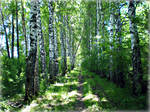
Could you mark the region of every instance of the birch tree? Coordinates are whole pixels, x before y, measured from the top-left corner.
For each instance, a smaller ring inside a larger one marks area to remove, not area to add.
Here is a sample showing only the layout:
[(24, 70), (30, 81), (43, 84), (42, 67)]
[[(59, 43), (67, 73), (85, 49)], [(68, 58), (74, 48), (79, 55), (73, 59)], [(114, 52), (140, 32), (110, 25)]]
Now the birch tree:
[(38, 9), (37, 18), (37, 25), (38, 29), (37, 32), (39, 43), (40, 51), (41, 65), (41, 69), (42, 77), (45, 78), (46, 78), (46, 54), (45, 50), (44, 41), (42, 29), (41, 16), (40, 8), (40, 4), (41, 4), (39, 0), (38, 2), (38, 6), (37, 11)]
[(132, 57), (133, 74), (134, 75), (133, 78), (133, 93), (136, 95), (140, 94), (142, 91), (142, 74), (141, 59), (140, 48), (139, 41), (139, 37), (137, 27), (136, 20), (135, 22), (136, 16), (136, 9), (135, 2), (134, 0), (130, 0), (129, 3), (128, 9), (129, 23), (130, 27), (131, 41)]
[(17, 51), (18, 59), (20, 55), (19, 48), (19, 35), (18, 22), (18, 1), (16, 0), (16, 29), (17, 41)]
[(49, 0), (48, 6), (49, 8), (49, 67), (50, 79), (53, 80), (54, 76), (54, 68), (53, 70), (54, 66), (54, 34), (53, 30), (54, 32), (53, 25), (53, 17), (54, 13), (53, 0)]
[(25, 100), (29, 100), (33, 98), (33, 96), (38, 94), (37, 84), (36, 86), (35, 83), (35, 77), (37, 78), (37, 76), (35, 76), (35, 68), (37, 52), (37, 10), (38, 12), (37, 7), (37, 1), (35, 0), (31, 0), (31, 5), (30, 20), (30, 48), (29, 55), (27, 59), (26, 75), (26, 80), (25, 91), (26, 89), (25, 94)]
[[(64, 32), (65, 34), (63, 26), (61, 24), (60, 29), (60, 35), (61, 49), (61, 65), (62, 75), (66, 75), (65, 74), (67, 68), (66, 59), (66, 49), (65, 40), (65, 36)], [(62, 23), (64, 26), (65, 22), (65, 18), (63, 15), (63, 19), (61, 16), (60, 14), (59, 18), (61, 22), (61, 18), (63, 22)]]
[(11, 48), (12, 46), (11, 51), (12, 58), (14, 58), (14, 15), (13, 17), (14, 12), (12, 12), (12, 41)]
[[(113, 2), (111, 0), (110, 3), (110, 33), (109, 31), (110, 35), (109, 39), (110, 43), (110, 51), (112, 52), (113, 48), (113, 43), (112, 45), (113, 41), (114, 29), (113, 30), (114, 20), (114, 12), (113, 14), (114, 9), (112, 7)], [(110, 55), (110, 72), (109, 77), (111, 81), (113, 77), (113, 71), (112, 66), (113, 68), (113, 62), (112, 57), (113, 59), (112, 54), (112, 53)]]
[(56, 13), (54, 13), (54, 61), (55, 69), (54, 67), (55, 72), (54, 70), (55, 75), (57, 75), (59, 71), (59, 67), (58, 58), (58, 45), (57, 40), (58, 42), (57, 38), (57, 34), (56, 21), (57, 23)]

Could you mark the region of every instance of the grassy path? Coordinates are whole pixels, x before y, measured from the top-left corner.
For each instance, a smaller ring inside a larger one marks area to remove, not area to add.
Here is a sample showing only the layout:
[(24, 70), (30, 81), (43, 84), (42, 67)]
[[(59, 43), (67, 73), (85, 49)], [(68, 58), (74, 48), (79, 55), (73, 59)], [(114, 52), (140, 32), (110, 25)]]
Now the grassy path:
[(64, 76), (65, 77), (59, 76), (56, 83), (50, 85), (50, 86), (44, 94), (40, 97), (33, 101), (32, 102), (31, 104), (23, 108), (22, 108), (21, 112), (48, 112), (52, 111), (57, 112), (64, 111), (66, 112), (71, 111), (84, 112), (99, 111), (99, 105), (100, 101), (97, 95), (91, 93), (90, 90), (88, 83), (85, 82), (84, 77), (85, 76), (82, 76), (81, 72), (77, 70), (75, 70), (68, 74)]
[(109, 81), (106, 80), (101, 78), (97, 75), (84, 70), (85, 71), (80, 71), (76, 69), (76, 70), (71, 71), (71, 73), (67, 74), (64, 76), (59, 76), (57, 77), (57, 81), (49, 86), (45, 93), (42, 93), (39, 97), (32, 101), (30, 105), (24, 105), (21, 109), (17, 109), (16, 111), (25, 112), (52, 112), (50, 111), (57, 112), (68, 112), (72, 111), (81, 112), (97, 112), (102, 111), (109, 112), (115, 110), (124, 110), (128, 109), (130, 110), (145, 109), (146, 102), (146, 97), (142, 96), (137, 98), (132, 97), (130, 94), (129, 90), (125, 88), (119, 88), (114, 84)]

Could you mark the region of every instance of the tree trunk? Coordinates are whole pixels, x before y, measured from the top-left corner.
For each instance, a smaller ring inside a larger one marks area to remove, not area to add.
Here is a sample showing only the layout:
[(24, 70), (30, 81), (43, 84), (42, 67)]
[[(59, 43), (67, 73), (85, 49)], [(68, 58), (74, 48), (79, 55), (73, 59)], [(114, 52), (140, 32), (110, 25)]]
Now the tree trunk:
[(89, 47), (90, 55), (91, 57), (92, 45), (92, 18), (90, 16), (89, 25), (90, 29), (89, 34)]
[(135, 95), (139, 95), (142, 91), (142, 73), (141, 60), (140, 49), (139, 42), (139, 38), (137, 29), (136, 20), (135, 22), (136, 16), (136, 11), (135, 2), (134, 0), (130, 0), (129, 3), (128, 11), (129, 21), (130, 27), (131, 41), (132, 57), (133, 74), (134, 75), (133, 78), (133, 94)]
[(54, 51), (55, 49), (54, 53), (54, 57), (55, 69), (55, 74), (57, 75), (59, 73), (59, 69), (58, 56), (58, 52), (57, 39), (57, 34), (56, 21), (56, 17), (54, 17)]
[[(67, 35), (68, 33), (67, 38), (67, 45), (68, 55), (66, 56), (69, 56), (69, 60), (71, 67), (73, 63), (72, 64), (73, 60), (72, 49), (72, 38), (73, 40), (72, 35), (71, 27), (69, 25), (68, 14), (66, 18), (67, 26), (67, 31), (68, 31)], [(74, 68), (69, 68), (72, 69)]]
[(9, 59), (10, 57), (9, 46), (7, 33), (6, 27), (4, 21), (4, 17), (2, 11), (1, 6), (0, 4), (0, 9), (2, 20), (5, 33), (6, 45), (7, 53)]
[(25, 47), (26, 51), (25, 52), (27, 58), (28, 52), (28, 43), (26, 35), (26, 29), (25, 22), (24, 9), (24, 5), (22, 0), (21, 0), (22, 12), (22, 25), (23, 33), (25, 41)]
[(37, 10), (38, 10), (37, 20), (37, 24), (38, 30), (37, 29), (38, 32), (37, 33), (39, 42), (40, 52), (41, 63), (42, 67), (41, 65), (41, 70), (42, 76), (44, 79), (47, 78), (46, 73), (46, 54), (45, 50), (44, 41), (42, 29), (41, 18), (40, 7), (40, 3), (38, 0), (38, 6)]
[[(35, 68), (34, 68), (34, 94), (36, 96), (38, 95), (38, 91), (39, 91), (39, 55), (38, 55), (40, 53), (38, 52), (39, 37), (37, 37), (37, 46), (36, 46), (37, 47), (36, 49), (37, 49), (37, 52), (36, 52), (36, 62), (35, 62)], [(37, 29), (37, 36), (38, 36), (38, 29)], [(38, 27), (38, 23), (37, 23), (37, 27)], [(37, 8), (37, 10), (40, 10)], [(37, 21), (39, 18), (37, 18)], [(36, 4), (39, 5), (39, 4)], [(38, 17), (38, 16), (37, 16)]]
[[(112, 1), (110, 1), (110, 39), (109, 37), (110, 45), (110, 51), (112, 52), (113, 48), (113, 44), (112, 46), (113, 41), (114, 29), (113, 31), (114, 19), (114, 15), (112, 5)], [(113, 59), (112, 54), (111, 52), (110, 57), (110, 68), (109, 79), (112, 80), (113, 80), (113, 61), (112, 57)]]
[[(100, 35), (99, 31), (100, 29), (99, 25), (100, 27), (100, 11), (101, 7), (99, 6), (101, 6), (100, 2), (102, 1), (100, 0), (96, 0), (96, 35), (99, 36)], [(97, 39), (97, 41), (98, 41), (98, 40)]]
[[(65, 74), (67, 68), (66, 61), (66, 52), (65, 41), (65, 37), (64, 33), (65, 33), (63, 28), (61, 24), (60, 29), (60, 34), (61, 48), (61, 67), (62, 75), (66, 75)], [(64, 15), (63, 18), (63, 26), (65, 23), (64, 24), (65, 19), (64, 21)], [(59, 17), (61, 22), (61, 15)]]
[(19, 60), (19, 54), (20, 56), (19, 51), (19, 35), (18, 22), (18, 1), (16, 0), (16, 29), (17, 41), (17, 52), (18, 58)]
[(14, 17), (12, 13), (12, 49), (11, 50), (12, 58), (14, 58)]
[(35, 79), (37, 79), (34, 74), (35, 74), (35, 66), (36, 62), (37, 46), (37, 22), (36, 24), (37, 20), (36, 22), (37, 18), (37, 1), (35, 0), (31, 0), (31, 9), (30, 16), (31, 14), (30, 18), (31, 16), (30, 21), (30, 48), (29, 55), (27, 59), (26, 75), (26, 83), (25, 90), (26, 88), (25, 96), (25, 100), (29, 100), (32, 99), (36, 92), (37, 95), (38, 91), (38, 90), (34, 88), (37, 88), (35, 84)]
[(74, 40), (72, 32), (72, 26), (70, 29), (70, 60), (71, 70), (73, 70), (74, 66), (74, 60), (73, 62), (74, 54), (74, 49), (73, 48), (74, 46), (73, 41), (74, 43), (73, 38)]
[(54, 32), (53, 25), (53, 17), (54, 13), (53, 0), (50, 0), (48, 4), (49, 10), (49, 68), (50, 78), (49, 78), (53, 83), (54, 75), (54, 35), (53, 32), (54, 34), (53, 30)]
[(121, 31), (122, 27), (121, 22), (121, 14), (120, 9), (119, 5), (120, 7), (120, 2), (116, 2), (117, 9), (116, 12), (117, 16), (116, 14), (116, 24), (117, 22), (116, 27), (116, 45), (117, 43), (116, 54), (117, 52), (116, 59), (114, 60), (118, 60), (116, 63), (116, 71), (115, 75), (117, 75), (114, 77), (117, 77), (117, 83), (120, 87), (124, 87), (125, 84), (124, 79), (124, 74), (125, 76), (124, 71), (124, 67), (122, 61), (123, 61), (123, 57), (121, 53), (122, 49), (121, 45), (122, 47), (122, 38)]

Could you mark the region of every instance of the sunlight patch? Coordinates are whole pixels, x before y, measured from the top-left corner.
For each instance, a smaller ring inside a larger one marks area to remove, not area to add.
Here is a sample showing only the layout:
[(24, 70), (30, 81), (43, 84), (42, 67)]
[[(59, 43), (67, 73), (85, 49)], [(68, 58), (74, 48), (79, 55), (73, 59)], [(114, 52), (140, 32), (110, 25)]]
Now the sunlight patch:
[(96, 95), (90, 93), (86, 94), (86, 96), (81, 100), (84, 101), (88, 100), (97, 101), (98, 103), (99, 99)]
[(57, 83), (55, 84), (53, 85), (55, 86), (64, 86), (64, 83)]
[(81, 96), (83, 96), (75, 90), (76, 91), (72, 91), (68, 93), (68, 97)]
[(104, 96), (101, 100), (101, 101), (106, 102), (108, 101)]
[(27, 107), (20, 112), (32, 112), (30, 110), (35, 107), (39, 105), (38, 104), (34, 102), (32, 103), (28, 106), (25, 106)]

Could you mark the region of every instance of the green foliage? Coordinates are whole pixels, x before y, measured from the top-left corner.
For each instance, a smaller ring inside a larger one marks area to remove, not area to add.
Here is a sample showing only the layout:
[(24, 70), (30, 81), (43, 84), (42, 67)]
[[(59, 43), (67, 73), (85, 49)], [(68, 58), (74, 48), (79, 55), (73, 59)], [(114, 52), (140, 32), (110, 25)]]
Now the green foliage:
[[(106, 109), (106, 108), (113, 109), (114, 109), (114, 105), (116, 106), (115, 109), (116, 110), (143, 110), (147, 109), (148, 104), (147, 103), (147, 98), (146, 94), (138, 97), (134, 97), (132, 94), (131, 89), (127, 88), (129, 87), (124, 88), (120, 88), (116, 86), (116, 85), (109, 81), (105, 78), (101, 78), (97, 75), (93, 73), (87, 71), (83, 71), (82, 73), (85, 77), (85, 80), (90, 87), (91, 85), (92, 91), (92, 93), (97, 93), (102, 101), (100, 102), (102, 102), (101, 106)], [(106, 106), (104, 102), (103, 103), (104, 98), (108, 100), (105, 101), (110, 103), (108, 105), (107, 104)]]
[(23, 62), (19, 61), (21, 62), (18, 62), (18, 59), (14, 58), (15, 59), (8, 59), (8, 58), (4, 56), (3, 58), (2, 56), (2, 77), (1, 81), (2, 85), (2, 94), (4, 97), (8, 97), (9, 98), (15, 95), (16, 94), (25, 92), (24, 91), (24, 86), (23, 88), (25, 80), (24, 74), (25, 70), (24, 72), (24, 66), (25, 66)]

